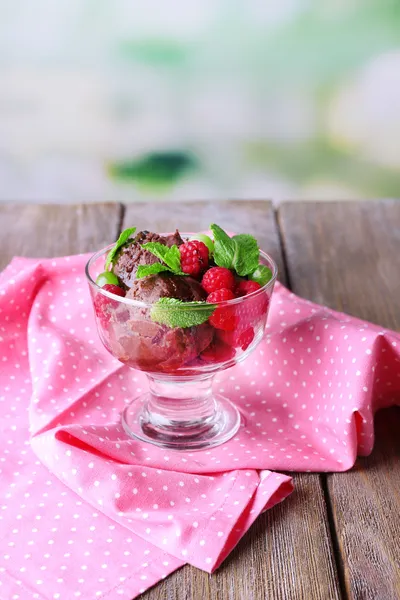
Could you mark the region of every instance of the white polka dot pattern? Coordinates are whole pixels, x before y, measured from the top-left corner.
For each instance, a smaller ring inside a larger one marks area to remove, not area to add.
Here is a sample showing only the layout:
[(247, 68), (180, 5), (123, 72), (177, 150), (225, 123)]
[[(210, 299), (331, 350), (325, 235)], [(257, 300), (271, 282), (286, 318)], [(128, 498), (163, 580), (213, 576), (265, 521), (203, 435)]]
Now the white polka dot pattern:
[[(0, 536), (2, 540), (0, 555), (0, 597), (5, 599), (28, 600), (58, 599), (65, 600), (95, 598), (111, 600), (115, 598), (130, 600), (185, 563), (150, 544), (84, 501), (44, 467), (29, 447), (29, 414), (34, 411), (29, 402), (34, 400), (27, 348), (27, 328), (38, 282), (43, 281), (43, 271), (37, 267), (37, 261), (17, 260), (0, 275), (0, 420), (2, 431), (0, 438)], [(58, 361), (56, 348), (50, 344), (48, 354)], [(48, 358), (43, 355), (42, 368), (46, 367)]]
[[(167, 451), (126, 438), (120, 424), (120, 410), (147, 385), (145, 376), (120, 364), (107, 353), (98, 339), (84, 273), (85, 256), (38, 261), (16, 258), (0, 277), (0, 336), (1, 420), (4, 431), (0, 442), (3, 503), (0, 525), (6, 549), (0, 564), (3, 597), (43, 598), (43, 585), (49, 598), (132, 598), (187, 561), (211, 573), (222, 561), (260, 513), (285, 497), (291, 490), (290, 477), (274, 473), (270, 469), (305, 471), (343, 471), (353, 466), (357, 454), (369, 454), (373, 444), (373, 414), (378, 408), (392, 404), (400, 387), (399, 351), (400, 336), (297, 298), (278, 284), (274, 295), (266, 337), (249, 360), (217, 376), (216, 385), (240, 407), (244, 422), (237, 436), (222, 447), (193, 453)], [(41, 461), (37, 461), (28, 444), (28, 424), (32, 448)]]

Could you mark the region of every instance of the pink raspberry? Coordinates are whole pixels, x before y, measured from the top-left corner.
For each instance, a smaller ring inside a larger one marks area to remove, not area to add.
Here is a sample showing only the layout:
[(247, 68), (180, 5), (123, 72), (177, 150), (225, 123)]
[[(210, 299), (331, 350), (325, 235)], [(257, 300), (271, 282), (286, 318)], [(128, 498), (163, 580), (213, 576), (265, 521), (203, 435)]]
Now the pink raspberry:
[(243, 331), (241, 329), (234, 331), (218, 331), (218, 338), (222, 340), (226, 344), (233, 347), (240, 348), (245, 351), (249, 346), (253, 340), (255, 335), (253, 327), (250, 327)]
[(235, 351), (232, 347), (227, 345), (220, 341), (215, 341), (200, 354), (200, 358), (204, 361), (208, 363), (222, 363), (232, 359), (235, 355)]
[(223, 289), (233, 290), (235, 283), (235, 279), (233, 273), (229, 269), (222, 267), (211, 267), (204, 275), (202, 281), (202, 286), (209, 294), (217, 291)]
[(223, 302), (234, 299), (235, 297), (234, 293), (229, 289), (223, 288), (222, 288), (209, 294), (206, 300), (209, 303), (216, 303)]
[(258, 294), (256, 297), (247, 299), (245, 301), (245, 297), (262, 288), (259, 283), (249, 280), (240, 280), (235, 287), (235, 292), (238, 297), (243, 297), (243, 302), (237, 304), (235, 312), (237, 319), (237, 334), (239, 335), (253, 326), (267, 312), (269, 301), (267, 294), (263, 293)]
[(235, 305), (236, 329), (238, 333), (244, 332), (249, 328), (254, 328), (257, 324), (262, 322), (262, 320), (266, 318), (269, 302), (268, 294), (262, 293), (254, 298), (248, 297), (250, 298), (244, 297), (241, 302)]
[[(94, 302), (94, 306), (95, 312), (100, 321), (101, 325), (105, 328), (110, 321), (111, 317), (110, 309), (114, 309), (118, 307), (118, 302), (110, 299), (99, 292), (98, 292), (95, 298)], [(126, 292), (120, 287), (116, 285), (112, 284), (105, 284), (102, 288), (102, 290), (105, 290), (117, 296), (124, 297)]]
[(207, 269), (209, 260), (209, 251), (206, 245), (203, 242), (196, 240), (186, 242), (179, 247), (181, 258), (181, 268), (183, 272), (194, 277), (198, 276)]
[[(213, 313), (209, 318), (209, 322), (214, 328), (226, 331), (232, 331), (235, 327), (237, 320), (235, 314), (235, 308), (232, 306), (225, 306), (220, 308), (216, 308)], [(232, 291), (226, 288), (222, 288), (209, 294), (206, 300), (209, 303), (214, 304), (234, 299), (235, 297)]]
[(247, 295), (256, 291), (261, 288), (260, 284), (254, 281), (248, 280), (242, 280), (236, 284), (235, 289), (236, 296), (240, 297), (243, 296)]
[(121, 287), (114, 284), (106, 284), (101, 288), (104, 290), (108, 291), (108, 292), (121, 297), (125, 297), (125, 292)]

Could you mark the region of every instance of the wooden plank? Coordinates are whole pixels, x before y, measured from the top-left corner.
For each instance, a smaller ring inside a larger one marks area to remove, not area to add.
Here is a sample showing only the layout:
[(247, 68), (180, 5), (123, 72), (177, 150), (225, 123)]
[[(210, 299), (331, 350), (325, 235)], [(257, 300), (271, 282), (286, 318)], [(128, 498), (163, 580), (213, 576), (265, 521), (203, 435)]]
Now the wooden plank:
[[(326, 509), (319, 475), (304, 474), (295, 477), (296, 490), (291, 498), (260, 517), (220, 569), (212, 576), (188, 566), (175, 573), (143, 596), (144, 600), (177, 600), (201, 598), (205, 600), (258, 600), (266, 598), (273, 600), (304, 599), (323, 600), (340, 598), (340, 594), (331, 547)], [(253, 201), (239, 202), (232, 201), (220, 203), (198, 202), (187, 204), (168, 203), (160, 205), (138, 204), (127, 206), (123, 227), (133, 226), (159, 231), (171, 231), (177, 227), (182, 231), (196, 231), (207, 229), (210, 223), (215, 222), (232, 231), (252, 233), (257, 237), (261, 246), (275, 258), (280, 266), (281, 280), (285, 279), (279, 238), (272, 206), (269, 202)]]
[[(388, 200), (358, 203), (289, 203), (281, 206), (279, 213), (292, 289), (297, 293), (318, 302), (394, 329), (400, 329), (400, 202)], [(358, 460), (355, 468), (346, 474), (333, 474), (326, 477), (334, 524), (337, 533), (344, 584), (350, 598), (394, 600), (400, 598), (400, 494), (400, 436), (400, 409), (390, 409), (379, 414), (376, 420), (377, 442), (371, 457)]]
[(0, 269), (4, 268), (14, 255), (37, 257), (49, 257), (93, 251), (114, 241), (118, 231), (122, 210), (122, 206), (115, 204), (109, 204), (62, 206), (52, 205), (32, 205), (0, 204), (0, 221), (2, 232), (0, 239)]
[(283, 204), (278, 214), (282, 230), (293, 292), (314, 301), (393, 329), (400, 329), (400, 312), (398, 300), (400, 296), (400, 201), (388, 201), (307, 203), (297, 202)]

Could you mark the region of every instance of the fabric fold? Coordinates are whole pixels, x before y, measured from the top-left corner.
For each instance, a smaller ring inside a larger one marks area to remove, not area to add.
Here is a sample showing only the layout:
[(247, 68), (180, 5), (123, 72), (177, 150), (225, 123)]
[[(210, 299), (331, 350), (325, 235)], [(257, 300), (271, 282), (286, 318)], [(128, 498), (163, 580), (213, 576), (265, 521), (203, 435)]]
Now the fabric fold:
[(210, 475), (200, 475), (150, 468), (142, 465), (124, 464), (92, 452), (89, 443), (82, 447), (68, 443), (68, 437), (63, 436), (61, 444), (57, 434), (49, 440), (44, 436), (32, 439), (32, 447), (43, 463), (67, 485), (86, 501), (131, 532), (175, 557), (209, 572), (216, 568), (228, 540), (235, 545), (273, 497), (276, 504), (292, 492), (291, 478), (268, 471), (240, 470)]

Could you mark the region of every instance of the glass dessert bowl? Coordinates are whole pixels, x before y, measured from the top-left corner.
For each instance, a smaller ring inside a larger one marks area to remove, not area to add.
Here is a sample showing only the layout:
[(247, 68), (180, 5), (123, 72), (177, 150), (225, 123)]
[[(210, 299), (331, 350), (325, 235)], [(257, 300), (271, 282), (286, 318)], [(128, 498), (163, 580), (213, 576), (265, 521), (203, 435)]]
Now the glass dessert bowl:
[(230, 368), (248, 357), (260, 342), (264, 334), (270, 301), (277, 274), (276, 264), (266, 253), (259, 251), (259, 265), (269, 271), (269, 280), (263, 285), (250, 285), (235, 274), (236, 297), (231, 293), (208, 294), (202, 287), (203, 283), (190, 276), (176, 275), (168, 271), (148, 275), (140, 279), (132, 278), (131, 271), (122, 273), (114, 266), (113, 271), (123, 278), (119, 285), (134, 284), (119, 293), (116, 285), (104, 285), (104, 265), (114, 246), (109, 246), (94, 254), (87, 263), (86, 270), (99, 336), (106, 349), (122, 363), (147, 374), (149, 391), (138, 396), (123, 410), (122, 421), (125, 432), (132, 437), (164, 447), (180, 450), (197, 450), (218, 445), (230, 439), (240, 427), (240, 414), (235, 405), (212, 389), (213, 378), (217, 372)]

